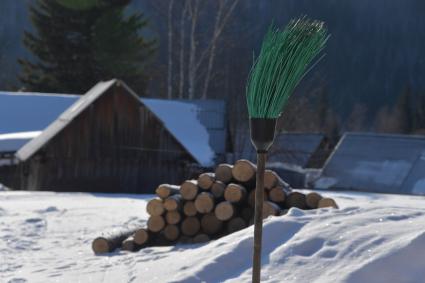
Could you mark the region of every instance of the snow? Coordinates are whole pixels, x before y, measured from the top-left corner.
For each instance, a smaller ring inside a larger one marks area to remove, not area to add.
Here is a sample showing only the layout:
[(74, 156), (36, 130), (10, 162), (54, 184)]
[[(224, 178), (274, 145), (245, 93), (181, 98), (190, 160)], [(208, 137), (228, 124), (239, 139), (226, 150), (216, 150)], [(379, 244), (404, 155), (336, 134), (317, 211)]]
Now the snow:
[(415, 194), (425, 195), (425, 178), (417, 180), (412, 190), (412, 193)]
[(40, 131), (47, 127), (52, 122), (79, 98), (80, 96), (73, 95), (51, 94), (17, 92), (0, 92), (0, 134), (9, 133), (33, 131)]
[(142, 98), (141, 100), (163, 123), (165, 127), (182, 145), (195, 159), (200, 164), (203, 166), (208, 167), (213, 165), (215, 155), (209, 143), (209, 134), (204, 125), (200, 122), (199, 113), (201, 110), (195, 103), (176, 101)]
[(34, 138), (41, 134), (41, 131), (32, 131), (28, 132), (23, 132), (4, 134), (0, 134), (0, 152), (13, 152), (18, 150), (19, 149), (29, 141)]
[[(117, 252), (103, 256), (95, 256), (90, 249), (91, 240), (102, 232), (125, 225), (145, 222), (148, 216), (145, 212), (146, 200), (153, 196), (117, 195), (75, 193), (28, 192), (6, 191), (0, 193), (0, 282), (209, 282), (250, 282), (251, 254), (253, 227), (248, 228), (206, 244), (146, 248), (136, 253)], [(425, 197), (346, 192), (326, 192), (322, 195), (334, 197), (341, 209), (323, 209), (307, 211), (292, 209), (284, 216), (267, 218), (264, 225), (262, 268), (262, 282), (414, 282), (423, 283), (425, 255)]]

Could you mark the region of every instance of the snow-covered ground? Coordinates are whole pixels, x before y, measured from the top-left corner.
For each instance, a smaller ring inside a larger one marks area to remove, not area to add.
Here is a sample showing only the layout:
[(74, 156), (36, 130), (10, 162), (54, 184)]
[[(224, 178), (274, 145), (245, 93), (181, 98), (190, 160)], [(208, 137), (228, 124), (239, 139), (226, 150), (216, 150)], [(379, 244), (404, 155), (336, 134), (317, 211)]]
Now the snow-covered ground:
[[(209, 282), (250, 282), (251, 251), (253, 231), (251, 227), (207, 244), (148, 248), (136, 253), (117, 252), (104, 256), (95, 256), (91, 250), (91, 240), (101, 232), (124, 225), (146, 221), (145, 205), (150, 196), (107, 195), (76, 193), (24, 192), (2, 191), (0, 195), (0, 282)], [(334, 197), (341, 209), (324, 209), (309, 211), (291, 209), (287, 215), (266, 219), (264, 226), (263, 270), (262, 282), (419, 282), (425, 282), (425, 197), (369, 194), (342, 192), (323, 192), (324, 195)]]

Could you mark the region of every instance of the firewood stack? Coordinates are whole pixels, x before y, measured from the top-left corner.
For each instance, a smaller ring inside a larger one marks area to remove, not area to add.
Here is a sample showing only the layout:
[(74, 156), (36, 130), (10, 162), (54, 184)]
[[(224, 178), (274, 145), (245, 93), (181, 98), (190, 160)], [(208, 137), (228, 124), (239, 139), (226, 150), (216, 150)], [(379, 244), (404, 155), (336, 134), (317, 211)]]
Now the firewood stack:
[[(253, 223), (255, 196), (256, 165), (249, 161), (241, 159), (233, 165), (227, 164), (219, 164), (214, 173), (210, 172), (200, 174), (197, 180), (186, 180), (180, 186), (165, 184), (161, 185), (155, 190), (157, 197), (149, 201), (146, 208), (150, 216), (147, 222), (147, 226), (127, 233), (125, 240), (120, 232), (121, 250), (135, 251), (148, 246), (172, 245), (176, 243), (201, 243), (227, 235), (247, 227)], [(324, 207), (332, 207), (337, 208), (335, 201), (329, 198), (323, 198), (320, 194), (313, 192), (306, 195), (300, 192), (294, 191), (273, 170), (266, 170), (264, 179), (265, 195), (263, 213), (263, 218), (285, 214), (289, 208), (294, 207), (301, 209), (314, 209)], [(95, 253), (110, 252), (119, 246), (116, 239), (109, 237), (99, 237), (93, 241), (92, 247)], [(99, 245), (103, 249), (96, 249)]]

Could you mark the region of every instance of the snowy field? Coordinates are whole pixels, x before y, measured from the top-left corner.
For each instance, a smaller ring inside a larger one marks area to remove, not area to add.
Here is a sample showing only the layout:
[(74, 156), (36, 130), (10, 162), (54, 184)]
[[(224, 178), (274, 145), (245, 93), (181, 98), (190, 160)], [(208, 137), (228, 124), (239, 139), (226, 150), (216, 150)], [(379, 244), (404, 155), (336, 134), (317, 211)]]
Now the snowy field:
[[(144, 223), (148, 217), (145, 211), (146, 200), (151, 196), (109, 195), (74, 193), (26, 192), (5, 192), (0, 192), (0, 282), (160, 282), (250, 282), (251, 249), (253, 231), (251, 227), (207, 244), (149, 248), (136, 253), (116, 252), (106, 256), (95, 256), (91, 250), (91, 241), (103, 231), (133, 223)], [(325, 196), (334, 197), (342, 209), (323, 209), (312, 211), (290, 210), (288, 215), (266, 219), (264, 226), (263, 271), (262, 282), (386, 282), (425, 282), (425, 197), (368, 194), (341, 192), (323, 192)]]

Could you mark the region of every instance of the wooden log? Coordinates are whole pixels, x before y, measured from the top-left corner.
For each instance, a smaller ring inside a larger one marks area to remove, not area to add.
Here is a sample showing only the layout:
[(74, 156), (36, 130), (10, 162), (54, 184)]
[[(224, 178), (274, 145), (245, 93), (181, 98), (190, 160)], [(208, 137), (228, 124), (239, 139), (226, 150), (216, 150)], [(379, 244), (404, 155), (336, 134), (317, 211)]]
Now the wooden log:
[(280, 211), (281, 211), (280, 207), (276, 204), (272, 202), (268, 201), (265, 201), (263, 204), (263, 219), (264, 219), (270, 216), (275, 216), (280, 215)]
[(219, 164), (216, 168), (215, 172), (215, 176), (216, 180), (218, 180), (226, 184), (230, 182), (232, 182), (231, 181), (233, 177), (232, 173), (233, 165), (227, 164)]
[(181, 225), (181, 233), (187, 236), (194, 236), (199, 231), (201, 226), (200, 223), (199, 219), (196, 217), (188, 217), (184, 219)]
[(246, 199), (247, 193), (246, 189), (241, 185), (233, 183), (230, 183), (226, 188), (224, 194), (224, 199), (232, 203), (240, 203), (244, 201)]
[(244, 218), (245, 221), (249, 222), (250, 219), (253, 218), (254, 214), (254, 208), (247, 206), (242, 209), (240, 214), (242, 218)]
[(219, 220), (214, 213), (210, 213), (202, 216), (201, 221), (201, 227), (203, 232), (208, 235), (214, 235), (218, 233), (222, 230), (223, 222), (224, 221)]
[(195, 200), (195, 204), (196, 210), (200, 213), (204, 214), (212, 212), (214, 210), (215, 202), (214, 196), (210, 193), (206, 192), (202, 192), (197, 196)]
[(211, 187), (210, 191), (216, 199), (220, 199), (224, 197), (224, 192), (226, 187), (225, 183), (224, 183), (220, 181), (216, 180)]
[[(248, 200), (247, 200), (249, 205), (254, 208), (255, 204), (255, 189), (251, 191), (250, 191), (248, 196)], [(269, 194), (269, 192), (265, 190), (264, 193), (264, 201), (269, 200), (268, 192)]]
[(329, 207), (336, 208), (337, 210), (338, 206), (335, 201), (331, 198), (323, 198), (319, 201), (318, 206), (318, 208), (322, 208)]
[(179, 194), (180, 190), (180, 187), (176, 185), (164, 184), (162, 184), (158, 186), (155, 192), (157, 196), (163, 199), (165, 199), (173, 195)]
[(139, 250), (141, 247), (141, 246), (136, 244), (133, 236), (130, 236), (122, 242), (121, 249), (127, 251), (131, 251), (131, 252)]
[(102, 236), (95, 238), (92, 243), (92, 249), (95, 254), (99, 254), (112, 252), (117, 248), (121, 247), (123, 241), (129, 237), (130, 235), (134, 234), (137, 228), (128, 228), (124, 229), (115, 229), (110, 232), (103, 233)]
[(227, 201), (222, 201), (224, 202), (220, 202), (216, 207), (214, 211), (214, 213), (218, 219), (222, 221), (226, 221), (230, 219), (235, 216), (236, 212), (236, 208), (235, 207), (231, 202)]
[(249, 160), (242, 159), (237, 161), (232, 169), (232, 175), (234, 179), (240, 182), (245, 183), (251, 182), (255, 180), (256, 170), (256, 165), (249, 161)]
[(186, 201), (183, 207), (183, 211), (184, 215), (189, 216), (195, 216), (197, 214), (197, 210), (194, 201)]
[(169, 224), (164, 228), (163, 233), (164, 237), (168, 240), (173, 242), (177, 240), (179, 238), (180, 234), (180, 230), (177, 225)]
[(154, 216), (158, 216), (162, 215), (165, 211), (163, 200), (158, 198), (157, 198), (150, 200), (147, 204), (146, 209), (149, 215)]
[(285, 207), (287, 208), (296, 207), (301, 209), (305, 209), (307, 208), (306, 201), (306, 196), (303, 194), (299, 192), (297, 192), (291, 191), (287, 196), (285, 202)]
[(173, 225), (177, 224), (181, 221), (182, 217), (181, 213), (179, 211), (175, 210), (173, 211), (167, 211), (167, 213), (165, 215), (165, 219), (167, 223)]
[(147, 223), (148, 230), (154, 232), (158, 232), (162, 230), (165, 226), (166, 223), (165, 222), (164, 217), (160, 216), (150, 216)]
[(247, 227), (247, 224), (245, 220), (241, 217), (233, 217), (227, 224), (227, 229), (228, 233), (232, 233), (243, 229)]
[(282, 204), (285, 202), (286, 196), (286, 191), (283, 187), (277, 186), (279, 187), (275, 187), (270, 190), (268, 196), (270, 200), (276, 203)]
[(200, 233), (202, 234), (199, 234), (194, 237), (193, 236), (192, 243), (196, 244), (199, 243), (204, 243), (210, 241), (210, 237), (208, 235), (204, 234)]
[(289, 184), (288, 184), (280, 178), (280, 177), (275, 171), (267, 169), (266, 171), (265, 169), (264, 180), (264, 188), (268, 190), (269, 190), (275, 187), (282, 187), (288, 194), (290, 190), (290, 188)]
[(133, 238), (134, 238), (134, 242), (138, 245), (143, 245), (147, 244), (150, 239), (149, 233), (147, 229), (142, 228), (135, 231)]
[(166, 211), (172, 211), (179, 210), (182, 206), (183, 201), (181, 195), (177, 194), (175, 195), (173, 195), (165, 199), (163, 205)]
[(196, 180), (186, 180), (180, 187), (180, 193), (183, 199), (186, 200), (194, 200), (196, 197), (198, 193), (198, 184)]
[(213, 184), (215, 180), (215, 174), (213, 173), (203, 173), (201, 174), (200, 174), (197, 180), (198, 184), (199, 187), (204, 190), (209, 190)]
[(306, 203), (307, 207), (311, 209), (315, 209), (318, 208), (319, 201), (322, 199), (322, 196), (319, 194), (315, 192), (311, 192), (306, 195)]

